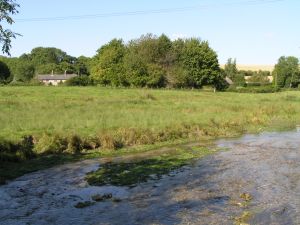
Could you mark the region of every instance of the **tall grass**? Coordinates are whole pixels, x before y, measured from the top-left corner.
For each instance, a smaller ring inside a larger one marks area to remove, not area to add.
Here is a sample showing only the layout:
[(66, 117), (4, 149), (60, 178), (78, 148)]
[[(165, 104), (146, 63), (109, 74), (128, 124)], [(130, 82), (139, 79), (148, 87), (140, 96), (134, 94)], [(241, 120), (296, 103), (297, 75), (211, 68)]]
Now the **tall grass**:
[[(77, 87), (0, 87), (0, 138), (7, 140), (17, 141), (26, 135), (32, 135), (36, 141), (42, 141), (47, 142), (47, 138), (57, 136), (65, 138), (72, 142), (67, 149), (73, 149), (72, 144), (80, 147), (91, 144), (96, 147), (113, 148), (132, 145), (147, 144), (181, 138), (193, 139), (207, 136), (214, 137), (232, 136), (246, 132), (254, 132), (268, 128), (282, 128), (300, 123), (300, 92), (289, 92), (266, 94), (212, 93), (207, 92), (176, 90), (116, 89), (110, 88), (88, 87), (83, 88)], [(39, 146), (42, 152), (47, 150)], [(58, 143), (52, 140), (54, 146)], [(79, 141), (84, 143), (75, 143)]]
[[(87, 87), (0, 87), (0, 184), (26, 173), (46, 168), (61, 163), (108, 154), (115, 155), (135, 151), (132, 147), (117, 151), (108, 150), (124, 147), (141, 145), (156, 146), (161, 142), (176, 142), (180, 139), (190, 140), (233, 136), (248, 132), (256, 132), (268, 129), (285, 129), (300, 124), (300, 92), (286, 92), (266, 94), (218, 93), (178, 90), (115, 89), (111, 88)], [(91, 149), (96, 149), (88, 154), (77, 154)]]

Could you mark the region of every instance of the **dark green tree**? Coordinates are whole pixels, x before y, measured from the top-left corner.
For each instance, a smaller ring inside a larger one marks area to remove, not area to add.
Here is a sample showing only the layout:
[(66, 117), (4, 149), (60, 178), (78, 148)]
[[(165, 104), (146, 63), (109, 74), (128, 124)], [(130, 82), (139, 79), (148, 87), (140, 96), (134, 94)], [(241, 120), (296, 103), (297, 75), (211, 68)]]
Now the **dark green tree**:
[(10, 72), (9, 68), (5, 62), (0, 61), (0, 83), (6, 83), (8, 80), (10, 76)]
[(34, 78), (35, 74), (35, 70), (34, 66), (31, 62), (23, 60), (18, 60), (18, 61), (15, 67), (14, 72), (14, 81), (28, 82), (32, 79)]
[(25, 54), (20, 57), (22, 59), (30, 61), (34, 66), (37, 74), (49, 74), (53, 72), (59, 74), (63, 73), (66, 71), (69, 73), (73, 73), (77, 72), (74, 70), (76, 70), (74, 66), (76, 62), (76, 58), (69, 55), (65, 52), (60, 49), (54, 48), (42, 47), (33, 48), (30, 54)]
[(91, 65), (92, 61), (91, 58), (83, 56), (79, 56), (81, 57), (78, 57), (76, 61), (74, 66), (75, 70), (78, 75), (90, 75)]

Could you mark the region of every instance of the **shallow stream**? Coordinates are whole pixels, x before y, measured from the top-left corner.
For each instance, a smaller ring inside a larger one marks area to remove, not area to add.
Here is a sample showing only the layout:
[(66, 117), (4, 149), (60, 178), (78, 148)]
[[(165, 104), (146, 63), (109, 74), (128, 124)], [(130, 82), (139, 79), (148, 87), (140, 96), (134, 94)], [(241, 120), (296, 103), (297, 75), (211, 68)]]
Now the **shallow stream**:
[[(6, 225), (15, 224), (38, 224), (77, 225), (120, 224), (124, 225), (157, 224), (169, 225), (178, 224), (235, 224), (243, 223), (261, 225), (271, 224), (290, 225), (300, 225), (300, 131), (277, 133), (265, 133), (258, 135), (247, 135), (238, 139), (232, 139), (220, 140), (215, 143), (218, 147), (229, 149), (209, 156), (181, 169), (164, 176), (159, 180), (153, 180), (140, 184), (135, 187), (121, 187), (107, 186), (97, 187), (89, 186), (84, 179), (86, 173), (97, 169), (99, 165), (99, 160), (89, 160), (65, 165), (25, 175), (0, 187), (0, 224)], [(112, 194), (109, 198), (99, 202), (93, 201), (92, 196), (102, 196), (106, 194)], [(81, 208), (76, 208), (77, 203), (88, 202), (92, 204)]]

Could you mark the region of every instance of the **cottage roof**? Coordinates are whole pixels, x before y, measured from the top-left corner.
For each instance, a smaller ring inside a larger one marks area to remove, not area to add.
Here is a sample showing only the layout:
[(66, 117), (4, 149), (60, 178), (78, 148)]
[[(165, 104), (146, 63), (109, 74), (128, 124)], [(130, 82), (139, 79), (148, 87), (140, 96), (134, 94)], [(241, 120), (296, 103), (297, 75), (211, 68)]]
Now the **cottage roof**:
[(233, 82), (230, 78), (226, 76), (225, 79), (225, 80), (230, 86), (231, 84), (232, 86)]
[(54, 75), (50, 74), (51, 75), (47, 74), (49, 75), (39, 75), (37, 76), (38, 80), (67, 80), (69, 79), (77, 76), (77, 74), (52, 74)]

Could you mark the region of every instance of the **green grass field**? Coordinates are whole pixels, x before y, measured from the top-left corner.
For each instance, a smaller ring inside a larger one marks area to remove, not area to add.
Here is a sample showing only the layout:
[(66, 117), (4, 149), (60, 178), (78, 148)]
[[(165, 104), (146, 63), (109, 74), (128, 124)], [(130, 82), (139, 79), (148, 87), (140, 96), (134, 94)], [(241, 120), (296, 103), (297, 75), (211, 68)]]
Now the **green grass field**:
[[(89, 158), (137, 153), (153, 149), (168, 144), (223, 137), (231, 137), (251, 132), (259, 132), (267, 130), (291, 129), (300, 123), (300, 92), (283, 92), (268, 94), (216, 93), (208, 92), (176, 90), (120, 89), (93, 87), (0, 87), (0, 184), (8, 180), (29, 172), (47, 168), (59, 164)], [(159, 173), (173, 168), (174, 162), (174, 156), (167, 156), (172, 158), (168, 161), (171, 166), (167, 168), (160, 166), (165, 164), (160, 160), (155, 160)], [(91, 180), (98, 179), (100, 171), (90, 175)], [(87, 149), (88, 146), (91, 151), (85, 150), (83, 154), (69, 154)], [(133, 172), (138, 164), (129, 165)], [(31, 135), (26, 138), (22, 140), (23, 135)], [(125, 147), (117, 151), (111, 149)], [(107, 170), (114, 173), (119, 171)]]
[(0, 137), (7, 139), (18, 139), (25, 135), (33, 135), (38, 137), (45, 133), (62, 135), (77, 134), (83, 137), (105, 134), (125, 133), (129, 130), (163, 135), (164, 132), (182, 131), (189, 136), (201, 135), (220, 136), (228, 136), (243, 132), (254, 132), (260, 129), (279, 127), (285, 127), (300, 123), (300, 92), (286, 92), (270, 94), (248, 94), (226, 93), (216, 93), (192, 91), (168, 90), (113, 89), (108, 89), (96, 87), (81, 88), (65, 87), (0, 87)]

